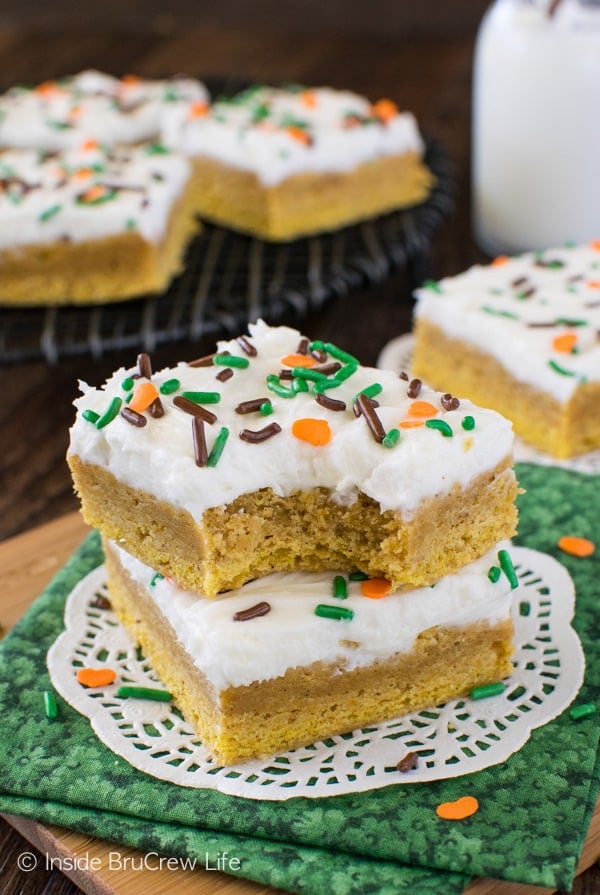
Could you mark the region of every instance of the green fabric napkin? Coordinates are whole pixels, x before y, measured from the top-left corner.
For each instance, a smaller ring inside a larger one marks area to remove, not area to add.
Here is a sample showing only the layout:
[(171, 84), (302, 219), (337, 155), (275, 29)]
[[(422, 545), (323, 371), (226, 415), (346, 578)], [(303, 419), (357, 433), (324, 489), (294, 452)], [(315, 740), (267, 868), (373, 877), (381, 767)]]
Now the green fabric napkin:
[[(210, 791), (184, 789), (152, 778), (130, 767), (98, 741), (87, 720), (60, 700), (60, 718), (49, 722), (43, 712), (41, 692), (51, 686), (45, 664), (46, 651), (63, 628), (63, 603), (75, 583), (102, 560), (97, 535), (91, 535), (0, 646), (0, 708), (4, 722), (0, 731), (0, 809), (75, 829), (129, 845), (214, 865), (223, 851), (239, 859), (240, 868), (224, 867), (226, 871), (301, 893), (409, 892), (413, 895), (459, 894), (473, 874), (569, 889), (600, 786), (598, 715), (576, 722), (566, 713), (532, 734), (527, 745), (501, 765), (462, 778), (415, 785), (393, 785), (371, 792), (318, 799), (293, 798), (285, 802), (257, 802)], [(586, 536), (600, 545), (599, 479), (559, 469), (523, 464), (517, 470), (526, 493), (520, 497), (520, 544), (552, 554), (569, 569), (577, 588), (576, 626), (587, 656), (586, 680), (577, 702), (597, 702), (600, 685), (600, 556), (579, 559), (559, 552), (556, 543), (565, 534)], [(435, 813), (436, 805), (467, 794), (477, 796), (481, 810), (463, 822), (442, 821)]]

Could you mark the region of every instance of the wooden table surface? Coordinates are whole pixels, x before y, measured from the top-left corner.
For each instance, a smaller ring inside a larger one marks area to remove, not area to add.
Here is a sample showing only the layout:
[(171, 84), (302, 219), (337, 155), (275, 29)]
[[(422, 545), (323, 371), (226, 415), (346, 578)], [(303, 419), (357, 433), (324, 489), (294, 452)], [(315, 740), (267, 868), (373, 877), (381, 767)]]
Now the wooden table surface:
[[(308, 36), (261, 30), (188, 26), (180, 31), (171, 23), (168, 32), (63, 31), (52, 35), (2, 27), (0, 19), (0, 87), (17, 82), (36, 82), (92, 66), (119, 75), (131, 72), (144, 76), (168, 75), (183, 71), (194, 76), (234, 76), (267, 82), (290, 81), (311, 84), (325, 83), (357, 90), (373, 97), (390, 96), (416, 114), (424, 130), (439, 139), (455, 163), (458, 185), (457, 207), (453, 216), (433, 242), (433, 273), (438, 276), (455, 273), (485, 257), (471, 241), (469, 206), (470, 80), (474, 34), (425, 34), (404, 38)], [(64, 458), (78, 378), (98, 385), (116, 366), (132, 363), (132, 356), (113, 353), (98, 360), (83, 358), (64, 361), (51, 368), (41, 362), (1, 368), (0, 429), (2, 436), (0, 455), (0, 539), (6, 539), (77, 508)], [(387, 340), (411, 328), (410, 285), (406, 273), (400, 272), (379, 286), (335, 300), (307, 318), (302, 328), (314, 338), (333, 340), (371, 364)], [(56, 870), (19, 871), (16, 857), (31, 847), (8, 825), (0, 821), (0, 875), (2, 895), (73, 895), (79, 890)], [(203, 339), (162, 348), (152, 354), (155, 368), (208, 351), (212, 343)], [(600, 872), (595, 866), (577, 878), (573, 893), (584, 895), (600, 892)], [(7, 608), (0, 594), (0, 622)]]

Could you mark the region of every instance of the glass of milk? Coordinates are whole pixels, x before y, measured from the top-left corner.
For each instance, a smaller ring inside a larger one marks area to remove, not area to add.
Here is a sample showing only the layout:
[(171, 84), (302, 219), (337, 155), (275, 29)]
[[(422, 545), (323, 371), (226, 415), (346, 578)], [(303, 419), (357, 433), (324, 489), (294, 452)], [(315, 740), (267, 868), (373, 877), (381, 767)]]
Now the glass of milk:
[(593, 0), (496, 0), (482, 21), (476, 43), (473, 79), (472, 182), (474, 234), (480, 247), (492, 255), (555, 246), (569, 241), (582, 242), (600, 238), (600, 2)]

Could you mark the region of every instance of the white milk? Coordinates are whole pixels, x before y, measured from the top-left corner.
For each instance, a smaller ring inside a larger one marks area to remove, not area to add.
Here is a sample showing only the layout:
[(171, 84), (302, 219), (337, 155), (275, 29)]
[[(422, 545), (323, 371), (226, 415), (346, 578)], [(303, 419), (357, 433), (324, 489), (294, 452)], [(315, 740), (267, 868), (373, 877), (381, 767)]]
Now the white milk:
[(473, 206), (475, 239), (489, 254), (508, 253), (600, 238), (600, 2), (563, 0), (551, 16), (549, 0), (497, 0), (482, 22), (477, 40), (474, 69), (473, 122)]

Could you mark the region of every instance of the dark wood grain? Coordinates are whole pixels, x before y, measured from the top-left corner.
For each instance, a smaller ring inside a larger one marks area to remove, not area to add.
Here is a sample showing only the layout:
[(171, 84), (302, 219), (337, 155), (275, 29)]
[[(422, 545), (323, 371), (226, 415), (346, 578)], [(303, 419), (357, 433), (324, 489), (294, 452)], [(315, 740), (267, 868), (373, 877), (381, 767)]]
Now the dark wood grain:
[[(460, 8), (469, 13), (459, 29), (455, 20), (427, 31), (423, 12), (402, 29), (392, 21), (387, 30), (357, 27), (357, 4), (352, 4), (354, 27), (318, 31), (303, 19), (303, 28), (271, 29), (231, 16), (231, 28), (216, 24), (214, 16), (206, 18), (201, 28), (186, 18), (185, 29), (167, 16), (162, 27), (121, 27), (114, 17), (109, 28), (61, 30), (52, 35), (36, 29), (30, 4), (18, 4), (28, 28), (0, 28), (0, 86), (20, 81), (34, 82), (92, 66), (119, 74), (132, 71), (148, 77), (184, 71), (198, 76), (221, 75), (268, 81), (291, 80), (308, 83), (328, 83), (357, 90), (373, 97), (388, 95), (415, 112), (425, 131), (441, 141), (455, 162), (459, 188), (456, 214), (434, 241), (433, 274), (454, 274), (483, 257), (471, 241), (469, 206), (470, 77), (475, 21), (483, 4), (465, 3)], [(77, 508), (64, 458), (79, 377), (97, 385), (116, 367), (133, 361), (130, 354), (115, 353), (99, 361), (83, 358), (64, 362), (52, 367), (36, 363), (0, 369), (0, 484), (0, 538), (4, 538)], [(336, 300), (304, 321), (303, 328), (315, 338), (335, 341), (371, 364), (390, 337), (410, 330), (412, 309), (408, 274), (400, 272), (379, 286)], [(37, 870), (27, 873), (18, 870), (17, 857), (22, 851), (36, 851), (4, 823), (0, 821), (0, 874), (2, 895), (73, 895), (79, 890), (56, 871), (44, 870), (41, 856)], [(211, 343), (203, 340), (163, 348), (154, 355), (155, 367), (210, 351)], [(596, 867), (581, 875), (572, 891), (578, 895), (599, 895), (600, 873)], [(76, 12), (70, 22), (81, 23), (81, 16)], [(12, 21), (9, 7), (2, 21)]]

